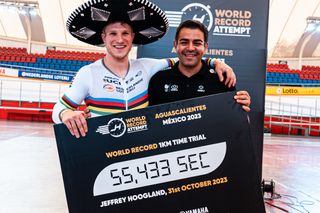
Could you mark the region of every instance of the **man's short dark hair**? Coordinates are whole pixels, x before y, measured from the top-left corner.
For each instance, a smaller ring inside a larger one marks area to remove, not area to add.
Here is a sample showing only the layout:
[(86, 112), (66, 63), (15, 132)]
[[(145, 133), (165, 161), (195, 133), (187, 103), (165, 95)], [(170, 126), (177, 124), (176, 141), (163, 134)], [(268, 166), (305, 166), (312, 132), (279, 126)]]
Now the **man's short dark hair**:
[(184, 28), (195, 29), (199, 29), (202, 33), (203, 31), (204, 37), (204, 43), (206, 44), (208, 41), (208, 31), (205, 25), (204, 26), (201, 22), (194, 20), (187, 20), (183, 22), (181, 22), (176, 31), (175, 37), (175, 41), (178, 42), (178, 39), (180, 31)]

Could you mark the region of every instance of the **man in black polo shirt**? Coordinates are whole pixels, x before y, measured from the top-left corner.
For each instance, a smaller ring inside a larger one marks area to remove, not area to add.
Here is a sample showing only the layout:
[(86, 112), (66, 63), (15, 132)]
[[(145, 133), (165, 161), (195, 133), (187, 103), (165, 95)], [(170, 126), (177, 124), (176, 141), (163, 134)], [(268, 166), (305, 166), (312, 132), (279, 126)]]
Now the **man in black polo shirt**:
[[(204, 25), (197, 21), (192, 20), (188, 20), (181, 23), (176, 32), (174, 44), (179, 60), (171, 70), (159, 72), (152, 77), (150, 82), (148, 91), (149, 95), (149, 105), (153, 105), (186, 99), (207, 95), (230, 91), (234, 91), (235, 87), (229, 87), (219, 80), (218, 76), (214, 71), (214, 69), (210, 68), (202, 58), (208, 47), (208, 31)], [(234, 98), (240, 104), (242, 104), (245, 111), (250, 111), (250, 97), (247, 91), (238, 91)]]

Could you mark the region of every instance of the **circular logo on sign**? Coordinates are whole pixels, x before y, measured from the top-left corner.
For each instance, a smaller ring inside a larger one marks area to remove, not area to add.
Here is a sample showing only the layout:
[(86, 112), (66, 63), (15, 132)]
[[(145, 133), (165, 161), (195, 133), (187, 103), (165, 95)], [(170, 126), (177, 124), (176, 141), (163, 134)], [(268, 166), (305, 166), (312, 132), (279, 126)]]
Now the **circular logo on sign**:
[(114, 118), (112, 119), (108, 122), (108, 124), (109, 134), (114, 137), (119, 137), (123, 135), (125, 133), (126, 129), (126, 125), (124, 121), (122, 119), (118, 118)]
[(281, 88), (277, 88), (276, 92), (278, 93), (276, 94), (281, 94), (282, 90)]
[(196, 20), (200, 22), (206, 26), (209, 32), (211, 30), (213, 23), (213, 16), (211, 11), (210, 10), (210, 5), (205, 6), (205, 5), (198, 3), (193, 3), (186, 5), (181, 11), (183, 12), (182, 19), (183, 20), (190, 20), (188, 19)]

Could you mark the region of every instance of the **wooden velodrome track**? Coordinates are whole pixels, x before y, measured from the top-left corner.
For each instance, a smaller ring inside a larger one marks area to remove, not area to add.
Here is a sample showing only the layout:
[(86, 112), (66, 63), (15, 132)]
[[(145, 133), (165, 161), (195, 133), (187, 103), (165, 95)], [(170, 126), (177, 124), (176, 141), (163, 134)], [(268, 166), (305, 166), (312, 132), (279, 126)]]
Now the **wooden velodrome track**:
[[(22, 122), (0, 120), (0, 213), (68, 213), (62, 178), (52, 126), (50, 123)], [(264, 138), (264, 152), (263, 177), (268, 183), (272, 178), (275, 182), (275, 191), (273, 200), (266, 200), (266, 213), (280, 212), (306, 213), (310, 212), (315, 213), (320, 212), (320, 138), (304, 137), (274, 136), (266, 134)], [(266, 198), (270, 197), (271, 193), (265, 193)]]

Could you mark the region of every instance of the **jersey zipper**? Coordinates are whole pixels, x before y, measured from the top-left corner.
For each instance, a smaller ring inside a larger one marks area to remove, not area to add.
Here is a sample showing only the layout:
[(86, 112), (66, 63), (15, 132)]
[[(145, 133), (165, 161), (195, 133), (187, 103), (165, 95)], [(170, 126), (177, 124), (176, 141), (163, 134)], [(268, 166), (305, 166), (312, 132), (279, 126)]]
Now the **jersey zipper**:
[(124, 90), (124, 94), (125, 106), (126, 107), (125, 110), (128, 111), (128, 99), (127, 88), (127, 84), (125, 82), (125, 78), (120, 78), (120, 81), (122, 86)]

